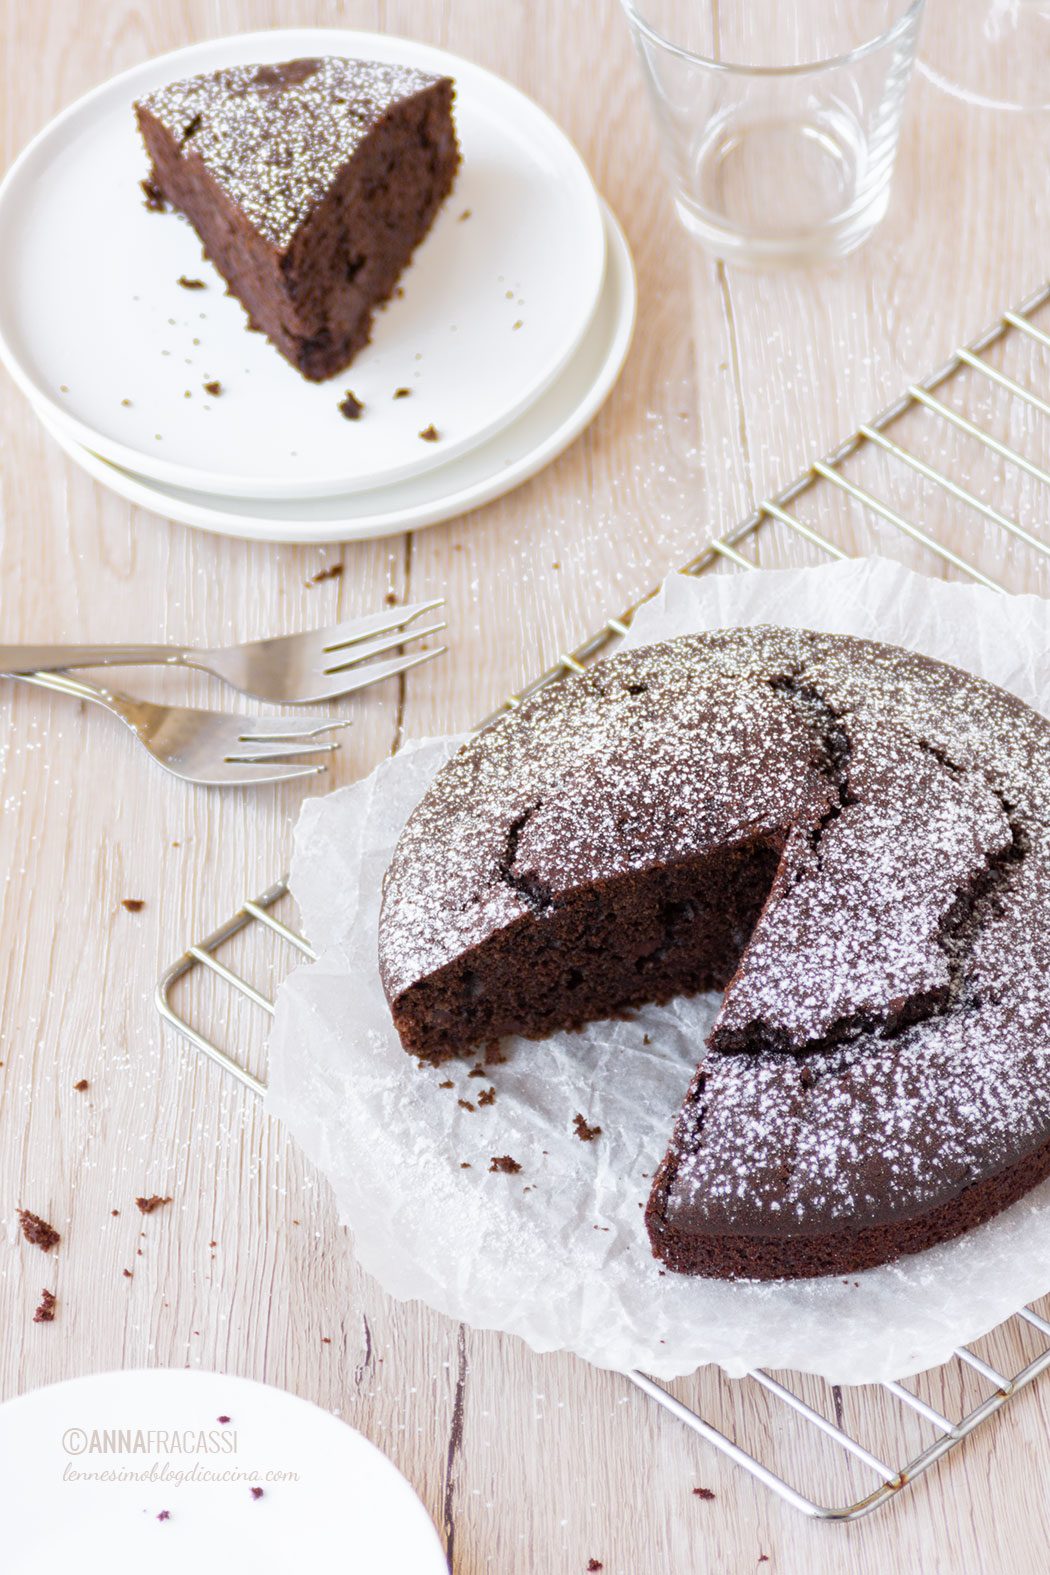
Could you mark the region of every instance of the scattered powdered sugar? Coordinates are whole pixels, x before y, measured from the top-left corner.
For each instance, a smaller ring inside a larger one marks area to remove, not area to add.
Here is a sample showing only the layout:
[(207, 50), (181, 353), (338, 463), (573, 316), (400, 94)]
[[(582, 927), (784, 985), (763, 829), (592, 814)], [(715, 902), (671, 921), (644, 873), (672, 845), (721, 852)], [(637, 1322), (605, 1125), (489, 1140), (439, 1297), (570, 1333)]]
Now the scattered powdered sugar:
[(439, 78), (406, 66), (331, 57), (272, 65), (241, 65), (169, 84), (142, 99), (142, 104), (184, 148), (192, 148), (256, 228), (273, 245), (282, 251), (374, 126), (394, 104), (433, 85)]
[[(569, 1348), (599, 1364), (671, 1376), (713, 1359), (737, 1374), (756, 1364), (814, 1370), (841, 1382), (888, 1378), (943, 1360), (959, 1341), (973, 1338), (1050, 1284), (1050, 1186), (960, 1240), (856, 1277), (774, 1284), (713, 1282), (665, 1273), (650, 1255), (641, 1208), (719, 1002), (695, 997), (538, 1044), (510, 1042), (506, 1064), (490, 1069), (496, 1104), (469, 1112), (456, 1102), (476, 1090), (464, 1068), (421, 1069), (399, 1049), (375, 963), (380, 879), (404, 823), (456, 740), (412, 748), (354, 787), (306, 805), (298, 833), (294, 883), (320, 962), (299, 970), (281, 991), (271, 1051), (270, 1108), (284, 1119), (333, 1184), (362, 1261), (394, 1295), (420, 1297), (455, 1317), (520, 1334), (538, 1349)], [(956, 1143), (947, 1163), (962, 1166), (1045, 1127), (1042, 1007), (1037, 992), (1015, 989), (1011, 998), (982, 1004), (990, 1040), (968, 1036), (966, 1013), (946, 1011), (884, 1043), (859, 1040), (822, 1051), (826, 1073), (787, 1099), (780, 1077), (791, 1056), (750, 1057), (748, 1099), (721, 1101), (719, 1121), (746, 1125), (753, 1147), (745, 1171), (726, 1166), (717, 1205), (731, 1212), (742, 1194), (791, 1209), (797, 1192), (763, 1190), (763, 1132), (773, 1154), (786, 1108), (809, 1100), (821, 1119), (798, 1121), (793, 1137), (798, 1175), (822, 1178), (807, 1206), (837, 1208), (849, 1197), (874, 1128), (894, 1170), (887, 1191), (924, 1184), (930, 1153), (915, 1124), (931, 1115), (931, 1098), (948, 1100), (936, 1117)], [(641, 614), (631, 640), (641, 642), (723, 625), (774, 621), (897, 641), (1004, 683), (1029, 702), (1046, 692), (1050, 621), (1045, 603), (930, 582), (888, 563), (872, 562), (669, 583), (659, 601)], [(957, 875), (1004, 841), (1003, 785), (1015, 794), (1032, 758), (1022, 725), (988, 754), (988, 723), (965, 704), (930, 690), (908, 714), (915, 737), (937, 736), (950, 764), (924, 756), (930, 792), (939, 795), (936, 841)], [(1008, 883), (999, 895), (1002, 914), (966, 936), (966, 971), (995, 969), (1004, 954), (994, 929), (1030, 900)], [(1015, 979), (1047, 974), (1041, 935), (1019, 933)], [(1028, 881), (1049, 862), (1044, 832), (1036, 820), (1021, 871)], [(1004, 1012), (1024, 1056), (1000, 1056), (995, 1030)], [(846, 807), (821, 837), (820, 857), (831, 859), (850, 812)], [(581, 1145), (572, 1122), (581, 1109), (603, 1135)], [(523, 1166), (514, 1176), (489, 1173), (490, 1157), (508, 1153)], [(875, 1126), (857, 1122), (859, 1085)], [(724, 1076), (745, 1057), (720, 1055)], [(912, 923), (928, 912), (911, 892)], [(810, 674), (826, 696), (832, 674)], [(959, 831), (965, 822), (976, 832), (969, 849)]]

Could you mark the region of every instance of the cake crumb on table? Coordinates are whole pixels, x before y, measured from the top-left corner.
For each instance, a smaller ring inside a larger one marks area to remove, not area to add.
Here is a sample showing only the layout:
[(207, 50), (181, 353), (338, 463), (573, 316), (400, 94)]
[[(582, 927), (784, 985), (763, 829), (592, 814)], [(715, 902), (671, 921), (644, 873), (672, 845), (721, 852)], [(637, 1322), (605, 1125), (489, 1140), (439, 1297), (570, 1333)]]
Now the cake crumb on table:
[(187, 290), (202, 290), (206, 288), (205, 281), (194, 278), (189, 278), (183, 275), (176, 281), (178, 285)]
[(495, 1087), (491, 1087), (486, 1090), (482, 1090), (478, 1096), (478, 1103), (479, 1107), (486, 1107), (495, 1104), (496, 1092)]
[(160, 1522), (165, 1522), (171, 1519), (171, 1512), (168, 1510), (163, 1510), (157, 1514), (156, 1519)]
[(330, 580), (341, 578), (344, 572), (344, 565), (341, 561), (324, 567), (311, 576), (305, 583), (308, 585), (321, 583)]
[(411, 395), (412, 389), (406, 386), (400, 386), (394, 390), (393, 397), (396, 401), (402, 399)]
[(150, 1214), (163, 1205), (170, 1204), (173, 1200), (171, 1196), (155, 1195), (136, 1197), (135, 1202), (140, 1212), (144, 1215)]
[(56, 1305), (56, 1295), (46, 1288), (41, 1294), (41, 1300), (33, 1315), (33, 1323), (49, 1323), (54, 1321)]
[(81, 1092), (87, 1091), (90, 1086), (88, 1079), (82, 1078), (73, 1085), (74, 1091)]
[(521, 1172), (522, 1166), (508, 1154), (501, 1156), (492, 1156), (490, 1164), (490, 1173), (498, 1173), (515, 1174)]
[(716, 1496), (712, 1489), (705, 1487), (696, 1487), (692, 1490), (693, 1495), (705, 1501), (713, 1501)]
[(436, 442), (439, 438), (439, 434), (433, 422), (419, 432), (419, 437), (423, 440), (429, 442)]
[(257, 1501), (264, 1496), (264, 1489), (259, 1486), (252, 1486), (250, 1490), (252, 1498)]
[(581, 1141), (588, 1142), (592, 1141), (602, 1134), (602, 1128), (598, 1125), (589, 1125), (581, 1113), (577, 1113), (573, 1119), (573, 1123), (575, 1134)]
[(145, 906), (145, 900), (137, 898), (125, 898), (121, 900), (121, 906), (130, 913), (137, 913), (143, 910)]
[(474, 1113), (476, 1109), (475, 1105), (471, 1102), (462, 1098), (457, 1100), (457, 1102), (460, 1107), (469, 1112)]
[(28, 1243), (38, 1247), (45, 1253), (50, 1252), (61, 1240), (60, 1234), (43, 1218), (25, 1209), (19, 1208), (18, 1215), (23, 1236)]
[(354, 421), (359, 420), (365, 408), (364, 403), (358, 399), (352, 391), (347, 390), (344, 398), (337, 407), (345, 419)]

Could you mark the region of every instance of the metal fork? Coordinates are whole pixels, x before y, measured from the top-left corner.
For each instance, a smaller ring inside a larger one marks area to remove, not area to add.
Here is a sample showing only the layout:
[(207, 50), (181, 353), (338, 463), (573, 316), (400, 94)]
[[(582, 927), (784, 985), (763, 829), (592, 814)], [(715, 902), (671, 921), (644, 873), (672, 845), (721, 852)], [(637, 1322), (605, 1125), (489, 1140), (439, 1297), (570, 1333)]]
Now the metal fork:
[(158, 763), (177, 777), (203, 785), (262, 784), (315, 775), (327, 769), (325, 764), (298, 764), (293, 762), (330, 753), (339, 746), (337, 741), (302, 742), (349, 724), (341, 719), (256, 718), (240, 717), (195, 708), (155, 704), (61, 673), (42, 672), (30, 675), (15, 675), (19, 680), (97, 703), (121, 719)]
[(165, 645), (44, 645), (0, 646), (0, 672), (23, 676), (46, 670), (117, 665), (161, 664), (186, 666), (206, 671), (254, 698), (280, 704), (309, 704), (331, 700), (408, 670), (444, 652), (444, 647), (376, 662), (372, 658), (447, 627), (443, 622), (416, 629), (405, 629), (425, 613), (443, 604), (443, 598), (436, 599), (303, 633), (213, 649), (196, 649)]

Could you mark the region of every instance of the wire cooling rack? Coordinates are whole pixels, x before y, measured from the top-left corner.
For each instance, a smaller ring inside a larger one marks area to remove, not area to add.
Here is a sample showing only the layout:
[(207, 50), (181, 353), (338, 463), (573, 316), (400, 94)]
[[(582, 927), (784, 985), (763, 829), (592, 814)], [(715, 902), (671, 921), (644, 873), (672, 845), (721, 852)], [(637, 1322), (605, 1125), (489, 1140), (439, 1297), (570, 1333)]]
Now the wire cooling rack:
[[(753, 569), (771, 531), (786, 532), (795, 552), (829, 559), (849, 556), (835, 538), (857, 542), (862, 524), (869, 532), (864, 545), (964, 577), (993, 589), (1049, 589), (1050, 545), (1019, 521), (1046, 516), (1050, 479), (1050, 404), (1031, 387), (1041, 375), (1050, 389), (1050, 313), (1036, 321), (1050, 301), (1050, 280), (928, 375), (723, 536), (710, 541), (681, 572), (695, 576), (728, 568)], [(666, 1389), (638, 1371), (624, 1375), (645, 1394), (796, 1509), (824, 1521), (853, 1521), (887, 1503), (986, 1423), (1050, 1367), (1050, 1307), (1042, 1303), (1023, 1308), (971, 1347), (959, 1348), (949, 1364), (903, 1381), (843, 1390), (806, 1375), (755, 1371), (738, 1384), (705, 1372)], [(289, 893), (283, 878), (252, 900), (168, 967), (157, 987), (161, 1015), (193, 1046), (259, 1095), (266, 1085), (249, 1063), (261, 1051), (259, 1025), (241, 1016), (233, 1032), (229, 1007), (246, 1003), (272, 1016), (272, 996), (249, 980), (253, 953), (263, 942), (285, 955), (268, 971), (284, 973), (295, 959), (315, 956), (309, 943), (274, 912)], [(536, 691), (604, 655), (626, 631), (640, 602), (603, 626), (478, 725), (486, 727)], [(792, 1432), (806, 1441), (791, 1457), (812, 1467), (812, 1482), (789, 1481), (777, 1466), (778, 1443)], [(966, 556), (945, 544), (929, 521), (942, 521), (948, 511), (968, 523)], [(223, 1046), (214, 1022), (239, 1043), (240, 1055)], [(877, 1436), (870, 1446), (854, 1433)]]

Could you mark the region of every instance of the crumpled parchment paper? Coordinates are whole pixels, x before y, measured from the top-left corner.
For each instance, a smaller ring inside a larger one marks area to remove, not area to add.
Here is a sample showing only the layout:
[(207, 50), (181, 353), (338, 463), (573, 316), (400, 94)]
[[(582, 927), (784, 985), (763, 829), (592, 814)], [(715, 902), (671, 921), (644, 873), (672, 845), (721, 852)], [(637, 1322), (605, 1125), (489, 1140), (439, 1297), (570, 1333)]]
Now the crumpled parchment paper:
[[(774, 1284), (708, 1282), (663, 1272), (649, 1252), (642, 1207), (717, 1004), (715, 996), (684, 1000), (543, 1042), (510, 1041), (505, 1062), (471, 1078), (467, 1062), (423, 1071), (398, 1045), (378, 978), (376, 940), (381, 879), (400, 830), (437, 769), (461, 740), (443, 739), (409, 745), (362, 782), (304, 805), (296, 834), (292, 884), (319, 961), (297, 969), (280, 990), (271, 1042), (268, 1104), (332, 1184), (362, 1264), (396, 1297), (419, 1299), (472, 1326), (514, 1332), (539, 1351), (567, 1348), (597, 1365), (669, 1378), (714, 1361), (735, 1377), (756, 1366), (802, 1369), (841, 1383), (889, 1380), (933, 1365), (1050, 1288), (1050, 1183), (961, 1240), (851, 1278)], [(926, 579), (887, 560), (867, 559), (811, 569), (671, 579), (637, 617), (627, 643), (635, 645), (732, 624), (776, 623), (877, 638), (950, 661), (1008, 688), (1041, 710), (1050, 706), (1050, 602)], [(603, 1130), (594, 1141), (581, 1141), (573, 1128), (576, 1114)], [(491, 1158), (508, 1155), (522, 1166), (519, 1173), (490, 1172)]]

